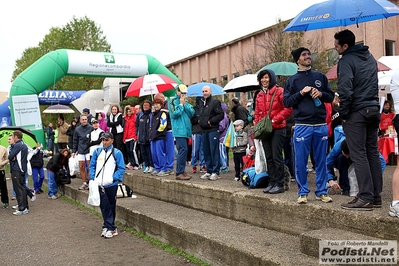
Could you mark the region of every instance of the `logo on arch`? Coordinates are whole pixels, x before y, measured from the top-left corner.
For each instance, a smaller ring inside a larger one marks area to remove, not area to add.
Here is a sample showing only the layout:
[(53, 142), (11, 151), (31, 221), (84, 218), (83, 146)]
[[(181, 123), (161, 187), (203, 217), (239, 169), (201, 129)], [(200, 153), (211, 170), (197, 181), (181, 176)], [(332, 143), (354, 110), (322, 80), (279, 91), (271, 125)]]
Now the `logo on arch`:
[(113, 55), (104, 55), (105, 62), (108, 63), (115, 63), (115, 59)]

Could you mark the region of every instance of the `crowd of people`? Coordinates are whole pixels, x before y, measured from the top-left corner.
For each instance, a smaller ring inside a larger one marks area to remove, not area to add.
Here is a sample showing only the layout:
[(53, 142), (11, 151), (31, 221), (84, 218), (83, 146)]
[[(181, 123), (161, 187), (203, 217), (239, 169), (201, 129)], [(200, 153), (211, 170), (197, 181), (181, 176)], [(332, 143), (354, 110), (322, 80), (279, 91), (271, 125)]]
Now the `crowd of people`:
[[(262, 149), (269, 179), (268, 185), (262, 192), (270, 194), (284, 193), (285, 171), (286, 166), (298, 186), (298, 204), (306, 204), (309, 199), (308, 172), (315, 171), (315, 199), (327, 203), (334, 201), (328, 194), (328, 187), (341, 190), (343, 195), (349, 196), (352, 190), (348, 170), (351, 165), (354, 169), (357, 189), (353, 199), (341, 205), (344, 210), (370, 210), (381, 207), (382, 177), (386, 162), (378, 151), (378, 137), (385, 134), (394, 127), (395, 115), (390, 101), (385, 101), (383, 112), (379, 112), (378, 82), (376, 61), (366, 46), (355, 45), (355, 36), (350, 30), (343, 30), (334, 35), (336, 50), (341, 57), (338, 64), (338, 90), (334, 93), (325, 74), (311, 69), (312, 57), (309, 48), (301, 47), (291, 52), (294, 61), (298, 66), (297, 73), (289, 77), (283, 88), (278, 85), (277, 77), (271, 69), (263, 69), (257, 75), (259, 90), (255, 92), (253, 103), (244, 108), (238, 98), (232, 98), (229, 107), (213, 96), (211, 86), (202, 87), (202, 96), (196, 97), (194, 105), (190, 104), (187, 97), (187, 86), (180, 84), (176, 87), (176, 95), (168, 101), (162, 93), (155, 94), (152, 101), (144, 100), (141, 105), (124, 107), (123, 111), (116, 105), (111, 106), (108, 116), (101, 112), (92, 116), (87, 108), (69, 124), (59, 115), (56, 129), (51, 122), (45, 130), (48, 149), (53, 155), (47, 164), (48, 198), (57, 199), (56, 173), (63, 169), (67, 171), (69, 158), (77, 158), (82, 184), (80, 190), (89, 189), (88, 182), (102, 174), (103, 180), (100, 190), (104, 220), (102, 235), (107, 238), (117, 235), (115, 224), (115, 201), (116, 185), (122, 181), (125, 169), (134, 170), (142, 169), (143, 173), (162, 177), (174, 175), (176, 180), (186, 181), (192, 178), (186, 169), (189, 164), (192, 173), (202, 172), (201, 179), (215, 181), (219, 179), (221, 174), (229, 172), (229, 153), (231, 148), (234, 165), (234, 180), (240, 180), (244, 166), (243, 158)], [(28, 214), (29, 210), (27, 198), (29, 194), (42, 193), (43, 171), (43, 156), (40, 146), (30, 152), (22, 141), (21, 132), (15, 131), (8, 150), (0, 146), (0, 171), (1, 197), (4, 207), (8, 207), (7, 193), (4, 189), (4, 166), (9, 162), (18, 204), (14, 215)], [(267, 139), (255, 140), (251, 129), (267, 116), (271, 119), (273, 131)], [(30, 161), (34, 183), (33, 193), (26, 186), (26, 161)], [(225, 141), (230, 123), (234, 126), (235, 145), (226, 147)], [(394, 192), (394, 199), (390, 207), (390, 215), (399, 217), (399, 199)], [(114, 177), (105, 182), (104, 177)], [(335, 173), (334, 168), (338, 169), (339, 177)]]

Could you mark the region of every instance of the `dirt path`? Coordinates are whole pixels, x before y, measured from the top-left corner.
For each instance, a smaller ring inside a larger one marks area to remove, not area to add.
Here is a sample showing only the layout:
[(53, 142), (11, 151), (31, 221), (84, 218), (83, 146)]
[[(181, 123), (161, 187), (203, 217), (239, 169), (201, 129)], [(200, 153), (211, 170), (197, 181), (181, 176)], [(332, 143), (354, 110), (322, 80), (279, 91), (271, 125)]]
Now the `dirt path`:
[[(123, 230), (119, 230), (119, 235), (110, 239), (100, 237), (101, 232), (102, 220), (95, 215), (73, 204), (61, 199), (53, 200), (47, 198), (47, 194), (39, 194), (35, 202), (29, 202), (30, 208), (30, 214), (19, 216), (13, 215), (11, 206), (7, 209), (0, 208), (0, 229), (1, 248), (0, 257), (1, 265), (131, 265), (149, 265), (153, 266), (162, 265), (196, 265), (179, 256), (172, 255), (149, 243)], [(7, 185), (11, 195), (11, 180), (7, 180)], [(10, 198), (10, 205), (15, 205), (17, 201)]]

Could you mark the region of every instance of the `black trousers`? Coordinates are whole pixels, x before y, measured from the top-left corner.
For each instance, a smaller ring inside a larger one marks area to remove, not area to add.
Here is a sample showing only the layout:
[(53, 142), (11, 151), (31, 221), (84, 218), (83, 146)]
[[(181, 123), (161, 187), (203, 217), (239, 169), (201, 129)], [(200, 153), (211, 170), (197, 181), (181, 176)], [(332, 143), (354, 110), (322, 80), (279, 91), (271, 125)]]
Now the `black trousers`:
[(240, 152), (242, 153), (234, 153), (233, 156), (234, 154), (233, 160), (234, 158), (235, 177), (240, 177), (241, 175), (241, 169), (244, 165), (243, 158), (246, 154), (245, 152)]
[(382, 172), (378, 149), (378, 134), (380, 119), (379, 106), (375, 106), (373, 107), (367, 107), (355, 112), (351, 113), (348, 119), (343, 123), (343, 127), (350, 153), (350, 157), (354, 164), (359, 190), (358, 197), (364, 201), (371, 202), (381, 200), (380, 194), (382, 190)]
[(0, 187), (1, 197), (1, 201), (3, 204), (7, 203), (8, 205), (9, 201), (7, 185), (6, 181), (5, 172), (4, 170), (0, 170)]
[(11, 176), (14, 190), (15, 190), (17, 200), (18, 204), (18, 209), (21, 211), (25, 210), (25, 208), (29, 208), (28, 204), (27, 195), (27, 190), (25, 184), (25, 180), (24, 173), (20, 171), (14, 170), (11, 171)]

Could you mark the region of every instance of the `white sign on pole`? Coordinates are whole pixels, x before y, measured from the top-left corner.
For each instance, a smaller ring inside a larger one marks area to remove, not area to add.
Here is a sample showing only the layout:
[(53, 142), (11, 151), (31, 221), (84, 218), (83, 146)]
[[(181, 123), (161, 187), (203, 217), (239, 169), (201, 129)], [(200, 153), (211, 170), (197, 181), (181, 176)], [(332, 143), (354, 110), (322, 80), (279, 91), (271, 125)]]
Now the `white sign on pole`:
[(40, 112), (39, 103), (37, 95), (24, 95), (22, 96), (13, 96), (12, 98), (14, 113), (14, 117), (15, 125), (30, 130), (35, 130), (42, 129), (41, 113)]

